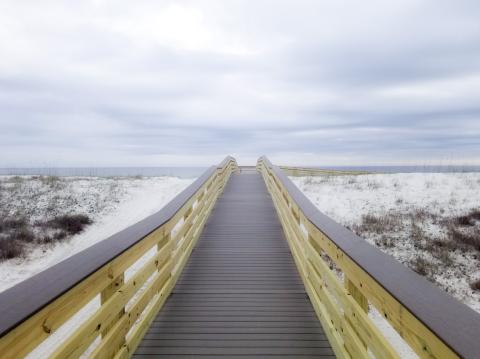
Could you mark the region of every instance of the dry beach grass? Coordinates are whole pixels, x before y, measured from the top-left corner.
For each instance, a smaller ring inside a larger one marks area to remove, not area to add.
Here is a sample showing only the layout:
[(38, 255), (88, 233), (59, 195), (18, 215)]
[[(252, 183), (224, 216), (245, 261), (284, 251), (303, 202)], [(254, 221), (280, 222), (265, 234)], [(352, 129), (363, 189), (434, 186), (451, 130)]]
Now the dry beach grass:
[(28, 256), (31, 249), (40, 246), (47, 246), (70, 239), (74, 235), (83, 231), (85, 227), (93, 223), (93, 215), (104, 209), (117, 201), (122, 192), (119, 182), (113, 179), (102, 179), (95, 181), (95, 185), (89, 186), (95, 180), (86, 178), (80, 179), (81, 185), (77, 186), (79, 179), (50, 176), (2, 176), (0, 180), (0, 260), (9, 259)]
[(409, 174), (380, 174), (353, 176), (335, 176), (292, 178), (295, 183), (320, 210), (364, 238), (369, 242), (400, 261), (478, 311), (480, 311), (480, 211), (480, 173), (411, 173)]

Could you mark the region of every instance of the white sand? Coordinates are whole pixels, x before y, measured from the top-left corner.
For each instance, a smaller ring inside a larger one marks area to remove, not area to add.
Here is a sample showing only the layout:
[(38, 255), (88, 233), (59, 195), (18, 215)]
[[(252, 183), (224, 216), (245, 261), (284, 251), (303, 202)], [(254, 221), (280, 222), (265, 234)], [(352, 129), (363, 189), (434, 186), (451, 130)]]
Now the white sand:
[[(72, 211), (76, 213), (87, 213), (95, 222), (84, 230), (85, 231), (64, 242), (55, 245), (50, 248), (43, 246), (34, 249), (24, 258), (14, 259), (0, 262), (0, 292), (29, 277), (73, 255), (158, 211), (177, 194), (191, 183), (194, 179), (181, 179), (173, 177), (155, 177), (138, 179), (130, 178), (70, 178), (66, 179), (69, 184), (60, 190), (72, 194), (77, 207)], [(59, 213), (72, 213), (71, 202), (61, 201), (56, 205), (60, 206)], [(36, 207), (45, 206), (48, 201), (42, 199), (38, 201), (31, 201), (27, 205)], [(106, 188), (112, 185), (118, 186), (110, 196), (105, 196)], [(38, 181), (26, 180), (25, 186), (38, 186)], [(29, 209), (34, 213), (39, 213), (38, 208)], [(60, 193), (60, 197), (64, 197), (65, 193)], [(61, 208), (63, 204), (67, 208)]]
[[(415, 211), (422, 210), (436, 215), (438, 219), (467, 214), (470, 210), (480, 208), (480, 173), (405, 173), (403, 174), (379, 174), (351, 176), (305, 177), (291, 177), (291, 179), (310, 200), (324, 213), (343, 225), (353, 228), (362, 223), (362, 216), (369, 214), (380, 215), (391, 212), (400, 213), (406, 216)], [(437, 268), (433, 277), (436, 284), (480, 313), (480, 292), (471, 290), (469, 283), (476, 279), (480, 279), (480, 260), (478, 251), (473, 249), (465, 251), (458, 250), (450, 252), (451, 264), (436, 262)], [(391, 248), (379, 247), (384, 251), (406, 265), (419, 254), (420, 250), (414, 247), (411, 240), (410, 221), (404, 218), (400, 230), (383, 234), (393, 239)], [(413, 358), (417, 357), (392, 328), (377, 312), (371, 311), (370, 315), (385, 335), (398, 351), (402, 358)], [(444, 228), (433, 221), (418, 222), (425, 234), (425, 240), (444, 238), (446, 234)], [(373, 234), (365, 238), (373, 246), (379, 235)], [(427, 252), (421, 255), (429, 256)]]

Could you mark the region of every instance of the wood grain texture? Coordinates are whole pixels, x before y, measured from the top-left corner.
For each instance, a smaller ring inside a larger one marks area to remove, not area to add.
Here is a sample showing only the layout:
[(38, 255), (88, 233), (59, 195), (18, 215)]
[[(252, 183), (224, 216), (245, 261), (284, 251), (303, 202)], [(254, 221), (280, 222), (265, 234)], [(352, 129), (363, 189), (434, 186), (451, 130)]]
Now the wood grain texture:
[(220, 196), (194, 250), (165, 306), (156, 317), (136, 351), (134, 358), (170, 357), (174, 358), (193, 357), (235, 357), (334, 358), (333, 351), (307, 298), (303, 284), (299, 276), (272, 202), (261, 176), (251, 171), (244, 171), (240, 174), (233, 174), (226, 186), (224, 193)]
[[(187, 258), (199, 235), (211, 207), (214, 203), (222, 186), (236, 167), (235, 159), (228, 157), (218, 166), (213, 166), (157, 213), (21, 283), (0, 294), (0, 357), (5, 358), (16, 358), (25, 356), (53, 333), (95, 296), (101, 296), (101, 307), (58, 345), (53, 357), (79, 357), (95, 338), (101, 337), (102, 341), (93, 353), (93, 357), (113, 357), (118, 349), (126, 348), (125, 336), (146, 307), (153, 308), (164, 303), (158, 297), (167, 297), (173, 284), (166, 292), (162, 284), (168, 282), (172, 272), (171, 240), (170, 231), (181, 218), (188, 217), (188, 229), (182, 233), (192, 241), (181, 258)], [(124, 272), (152, 247), (158, 247), (158, 254), (145, 264), (128, 282), (124, 282)], [(132, 297), (148, 279), (153, 279), (127, 311), (125, 307)], [(159, 266), (166, 261), (168, 265), (165, 270)], [(150, 276), (158, 270), (157, 279)]]
[[(472, 310), (378, 249), (370, 245), (364, 240), (320, 212), (290, 180), (280, 168), (273, 165), (267, 158), (261, 157), (256, 167), (262, 172), (281, 211), (285, 212), (285, 230), (295, 237), (295, 226), (291, 223), (299, 219), (308, 234), (307, 248), (312, 247), (314, 253), (310, 258), (314, 265), (318, 265), (321, 254), (328, 256), (337, 268), (341, 270), (351, 283), (347, 284), (350, 299), (355, 297), (355, 302), (346, 303), (348, 322), (357, 324), (352, 332), (344, 334), (344, 339), (356, 334), (367, 340), (371, 329), (357, 320), (363, 316), (355, 307), (366, 308), (367, 301), (379, 310), (382, 314), (421, 358), (477, 358), (480, 351), (480, 344), (476, 333), (480, 332), (480, 315)], [(322, 288), (330, 279), (322, 275), (326, 271), (319, 270), (317, 284)], [(339, 287), (334, 285), (332, 294), (341, 293)], [(305, 267), (302, 259), (299, 267)]]

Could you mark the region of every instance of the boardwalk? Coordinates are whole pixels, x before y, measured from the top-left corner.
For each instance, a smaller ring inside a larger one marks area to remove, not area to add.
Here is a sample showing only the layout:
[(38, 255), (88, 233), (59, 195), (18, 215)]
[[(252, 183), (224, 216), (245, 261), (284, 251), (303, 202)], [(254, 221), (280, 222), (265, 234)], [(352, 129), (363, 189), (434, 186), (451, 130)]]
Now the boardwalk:
[[(1, 293), (0, 300), (0, 351), (2, 359), (16, 359), (22, 357), (47, 357), (37, 351), (52, 350), (52, 358), (88, 357), (95, 358), (221, 358), (335, 358), (368, 358), (397, 359), (401, 357), (367, 312), (374, 308), (401, 334), (406, 344), (422, 358), (477, 358), (480, 351), (480, 315), (319, 211), (278, 166), (261, 156), (256, 167), (239, 167), (233, 157), (228, 156), (219, 164), (211, 167), (158, 212)], [(84, 306), (98, 296), (102, 298), (98, 310), (86, 312)], [(81, 325), (67, 331), (80, 313), (87, 316)], [(154, 255), (139, 268), (135, 268), (139, 259), (147, 254)], [(331, 268), (332, 262), (342, 273), (341, 280)]]
[(158, 356), (178, 358), (195, 357), (229, 357), (334, 358), (333, 353), (309, 301), (286, 242), (270, 196), (261, 175), (247, 171), (232, 176), (223, 194), (219, 199), (199, 241), (172, 294), (158, 315), (135, 353), (134, 358)]

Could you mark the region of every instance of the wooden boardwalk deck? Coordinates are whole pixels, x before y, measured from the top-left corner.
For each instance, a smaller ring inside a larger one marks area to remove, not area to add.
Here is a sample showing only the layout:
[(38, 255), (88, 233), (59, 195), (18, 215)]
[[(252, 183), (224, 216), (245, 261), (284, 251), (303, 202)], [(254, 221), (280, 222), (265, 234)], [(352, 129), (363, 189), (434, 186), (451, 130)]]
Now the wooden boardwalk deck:
[[(365, 311), (374, 307), (399, 332), (411, 349), (421, 357), (478, 359), (480, 323), (479, 314), (321, 212), (295, 185), (281, 168), (273, 164), (264, 156), (259, 159), (255, 168), (238, 166), (234, 157), (227, 156), (220, 164), (212, 166), (159, 211), (20, 283), (0, 293), (0, 359), (46, 356), (46, 347), (53, 351), (52, 357), (135, 358), (334, 358), (333, 347), (338, 357), (370, 357), (396, 359), (400, 357), (390, 339), (382, 334), (383, 329)], [(84, 312), (85, 305), (100, 296), (101, 300), (98, 310)], [(72, 329), (70, 320), (86, 313), (83, 324)], [(154, 255), (138, 269), (138, 259), (155, 251)], [(332, 263), (343, 272), (341, 279), (329, 268)], [(294, 249), (295, 265), (287, 243)]]
[(253, 171), (245, 171), (232, 176), (216, 205), (198, 243), (173, 292), (156, 318), (134, 355), (135, 358), (158, 357), (188, 358), (199, 357), (230, 358), (256, 357), (281, 358), (334, 358), (333, 352), (308, 299), (294, 263), (271, 199), (261, 176)]

